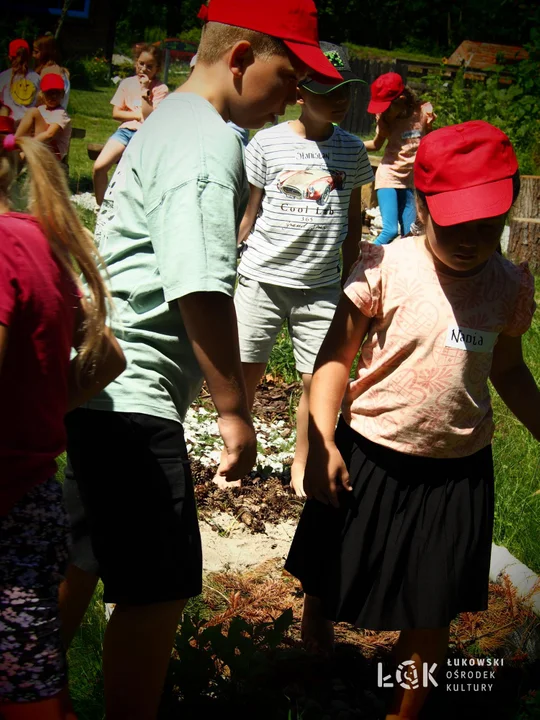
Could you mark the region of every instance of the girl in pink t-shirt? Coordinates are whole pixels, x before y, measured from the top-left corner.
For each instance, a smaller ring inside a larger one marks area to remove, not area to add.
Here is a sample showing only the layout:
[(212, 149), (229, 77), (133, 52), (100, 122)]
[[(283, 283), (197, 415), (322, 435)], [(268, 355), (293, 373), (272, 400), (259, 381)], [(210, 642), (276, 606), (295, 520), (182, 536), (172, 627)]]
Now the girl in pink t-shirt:
[(371, 100), (368, 106), (368, 112), (376, 114), (377, 122), (377, 130), (374, 140), (365, 142), (365, 146), (368, 151), (375, 151), (387, 144), (381, 163), (376, 171), (375, 186), (384, 228), (376, 239), (374, 244), (388, 244), (401, 232), (402, 237), (408, 235), (416, 218), (413, 171), (416, 154), (421, 138), (432, 129), (432, 124), (435, 118), (431, 104), (420, 102), (410, 88), (405, 86), (400, 75), (396, 73), (386, 73), (375, 80), (371, 87)]
[[(497, 251), (506, 216), (519, 191), (519, 172), (512, 146), (504, 133), (485, 122), (474, 121), (435, 131), (421, 141), (415, 174), (419, 213), (427, 234), (382, 247), (363, 243), (361, 258), (353, 269), (316, 362), (310, 394), (309, 452), (304, 483), (308, 498), (285, 567), (302, 582), (305, 595), (303, 631), (307, 645), (329, 651), (333, 641), (333, 621), (346, 621), (367, 629), (402, 631), (395, 649), (397, 664), (412, 660), (440, 666), (447, 650), (450, 622), (458, 613), (486, 610), (494, 512), (492, 448), (493, 425), (488, 378), (514, 415), (540, 440), (540, 392), (522, 357), (521, 337), (530, 326), (535, 308), (533, 278), (525, 265), (516, 267)], [(386, 719), (417, 718), (428, 689), (404, 690), (399, 686)], [(356, 354), (360, 353), (354, 380), (348, 381)], [(340, 404), (343, 413), (335, 429)]]
[[(0, 552), (0, 716), (5, 720), (76, 720), (68, 696), (65, 650), (61, 635), (59, 608), (59, 584), (68, 562), (68, 520), (62, 502), (62, 487), (55, 479), (56, 459), (66, 448), (65, 414), (97, 394), (126, 367), (122, 350), (105, 325), (109, 297), (99, 270), (93, 239), (82, 226), (70, 202), (65, 173), (44, 144), (28, 137), (14, 137), (14, 119), (0, 116)], [(25, 155), (31, 213), (12, 212), (9, 191), (15, 184), (21, 150)], [(80, 274), (90, 289), (87, 298), (83, 298)]]
[(162, 52), (155, 45), (145, 45), (139, 48), (135, 64), (136, 75), (122, 80), (111, 102), (113, 106), (113, 119), (123, 121), (119, 128), (109, 139), (95, 162), (93, 170), (93, 178), (96, 201), (101, 206), (108, 184), (108, 170), (119, 161), (127, 146), (135, 133), (146, 119), (168, 94), (168, 87), (160, 81), (158, 76), (162, 61)]

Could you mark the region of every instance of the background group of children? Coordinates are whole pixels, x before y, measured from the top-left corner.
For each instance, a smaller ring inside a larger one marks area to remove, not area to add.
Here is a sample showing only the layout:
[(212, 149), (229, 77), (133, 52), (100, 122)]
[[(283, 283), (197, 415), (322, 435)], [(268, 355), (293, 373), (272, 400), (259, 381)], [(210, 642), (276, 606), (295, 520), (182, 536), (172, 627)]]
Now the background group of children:
[[(449, 623), (458, 612), (486, 609), (493, 514), (492, 418), (488, 377), (513, 413), (540, 440), (540, 393), (522, 358), (521, 339), (534, 314), (534, 280), (525, 266), (516, 267), (496, 252), (506, 216), (519, 191), (519, 169), (509, 138), (486, 122), (471, 122), (428, 133), (434, 116), (395, 77), (379, 79), (372, 90), (372, 109), (379, 113), (375, 145), (389, 144), (378, 190), (407, 230), (413, 182), (424, 235), (361, 245), (360, 187), (373, 179), (364, 143), (338, 127), (347, 110), (354, 76), (340, 47), (318, 42), (313, 0), (275, 0), (271, 7), (246, 1), (212, 0), (199, 14), (205, 24), (196, 65), (185, 84), (162, 101), (155, 54), (140, 55), (140, 73), (115, 96), (126, 124), (102, 151), (123, 158), (104, 192), (93, 245), (70, 204), (65, 179), (52, 153), (33, 139), (3, 133), (0, 154), (0, 393), (2, 400), (0, 447), (0, 713), (6, 718), (74, 718), (66, 688), (65, 650), (80, 624), (99, 577), (103, 581), (105, 601), (116, 604), (105, 633), (103, 660), (107, 720), (155, 719), (176, 629), (187, 599), (202, 591), (202, 555), (194, 493), (181, 422), (205, 378), (214, 402), (224, 448), (215, 480), (224, 487), (240, 480), (253, 467), (257, 445), (249, 408), (281, 323), (287, 321), (303, 386), (292, 480), (295, 491), (308, 497), (285, 567), (301, 581), (305, 594), (303, 633), (307, 648), (330, 653), (333, 621), (348, 621), (367, 628), (401, 630), (394, 659), (441, 664), (447, 649)], [(30, 215), (10, 212), (8, 193), (22, 150), (33, 179)], [(386, 719), (417, 718), (427, 691), (397, 689)], [(258, 129), (297, 102), (301, 107), (300, 119), (259, 132), (244, 151), (240, 137), (225, 123)], [(62, 494), (52, 477), (67, 440), (68, 460)], [(238, 242), (243, 244), (236, 291)], [(349, 381), (353, 361), (359, 355), (354, 380)], [(66, 570), (68, 526), (72, 542)]]

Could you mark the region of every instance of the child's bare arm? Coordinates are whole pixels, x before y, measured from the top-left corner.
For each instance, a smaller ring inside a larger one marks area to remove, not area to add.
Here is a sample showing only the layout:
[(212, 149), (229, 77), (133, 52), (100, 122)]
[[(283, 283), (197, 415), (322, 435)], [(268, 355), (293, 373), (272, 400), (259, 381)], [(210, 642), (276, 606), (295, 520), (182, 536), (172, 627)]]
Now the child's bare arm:
[(500, 335), (493, 353), (493, 360), (490, 378), (499, 395), (510, 410), (532, 434), (540, 442), (540, 391), (532, 375), (523, 358), (521, 338), (504, 335)]
[(133, 120), (141, 120), (141, 110), (136, 110), (134, 111), (122, 109), (120, 106), (113, 106), (112, 116), (114, 120), (123, 122)]
[(149, 115), (153, 112), (154, 108), (151, 102), (147, 98), (147, 97), (143, 95), (142, 98), (141, 115), (143, 120), (146, 120)]
[(250, 196), (244, 216), (241, 222), (238, 237), (238, 243), (239, 245), (247, 239), (255, 222), (264, 194), (264, 189), (250, 184)]
[(364, 145), (367, 151), (377, 151), (382, 148), (384, 144), (388, 137), (383, 133), (378, 125), (375, 137), (373, 140), (364, 141)]
[(304, 485), (307, 496), (326, 504), (339, 505), (338, 493), (340, 489), (351, 490), (347, 469), (334, 440), (336, 420), (347, 385), (353, 361), (360, 348), (369, 326), (370, 319), (362, 314), (344, 293), (342, 295), (332, 323), (318, 355), (310, 391), (309, 412), (309, 450), (304, 481)]
[(342, 273), (342, 287), (350, 275), (351, 268), (357, 260), (359, 255), (359, 244), (361, 240), (362, 228), (361, 188), (354, 188), (351, 194), (348, 216), (348, 228), (347, 235), (342, 246), (342, 262), (343, 266)]
[(333, 442), (336, 420), (348, 382), (352, 365), (366, 335), (371, 320), (360, 311), (346, 295), (342, 294), (334, 317), (317, 357), (310, 392), (310, 435), (317, 435), (325, 442)]
[[(124, 371), (126, 364), (125, 356), (116, 339), (109, 328), (105, 328), (97, 362), (91, 371), (80, 372), (78, 356), (74, 357), (70, 364), (68, 383), (68, 412), (83, 404), (96, 395)], [(74, 344), (74, 348), (80, 348), (83, 340), (84, 323), (85, 315), (82, 305), (77, 316)]]
[(220, 292), (194, 292), (179, 299), (178, 302), (185, 327), (218, 413), (218, 425), (228, 455), (221, 463), (218, 472), (229, 480), (241, 479), (252, 469), (256, 458), (256, 439), (248, 406), (245, 384), (240, 359), (236, 314), (232, 298)]
[(61, 130), (61, 126), (56, 123), (52, 123), (48, 125), (47, 130), (44, 131), (35, 135), (35, 139), (42, 142), (46, 142), (54, 138)]

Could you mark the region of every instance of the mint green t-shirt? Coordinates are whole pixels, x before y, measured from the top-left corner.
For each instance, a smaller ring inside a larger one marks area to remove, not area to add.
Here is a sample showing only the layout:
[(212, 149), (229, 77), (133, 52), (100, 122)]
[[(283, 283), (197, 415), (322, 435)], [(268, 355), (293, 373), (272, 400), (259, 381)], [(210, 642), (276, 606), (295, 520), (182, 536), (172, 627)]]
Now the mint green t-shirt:
[(248, 200), (248, 188), (244, 167), (241, 141), (209, 102), (195, 94), (173, 93), (152, 113), (130, 142), (111, 180), (97, 220), (95, 239), (107, 265), (114, 304), (110, 324), (127, 358), (127, 370), (85, 406), (94, 409), (144, 413), (181, 422), (202, 384), (202, 375), (186, 333), (177, 302), (179, 298), (194, 292), (218, 292), (233, 296), (236, 273), (236, 244), (238, 228)]

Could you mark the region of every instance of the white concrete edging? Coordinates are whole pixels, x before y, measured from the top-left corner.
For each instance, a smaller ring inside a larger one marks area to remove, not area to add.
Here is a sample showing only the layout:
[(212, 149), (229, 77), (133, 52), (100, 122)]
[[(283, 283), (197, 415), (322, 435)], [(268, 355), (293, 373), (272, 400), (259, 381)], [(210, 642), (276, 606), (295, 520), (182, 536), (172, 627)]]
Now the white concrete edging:
[(539, 576), (518, 560), (504, 547), (493, 544), (492, 547), (489, 578), (493, 582), (499, 582), (502, 574), (506, 574), (517, 592), (517, 597), (532, 609), (536, 615), (540, 616), (540, 581)]

